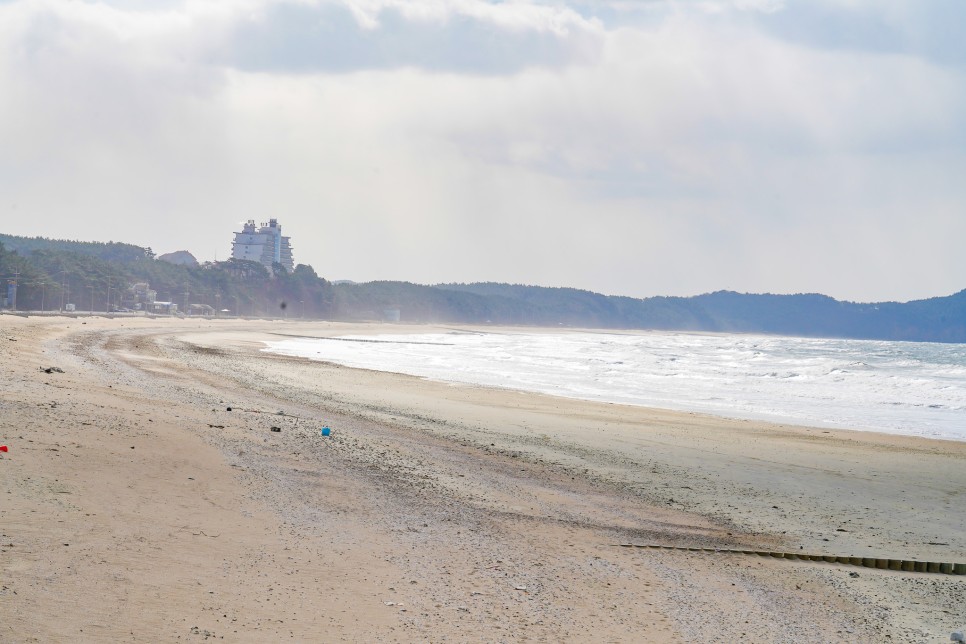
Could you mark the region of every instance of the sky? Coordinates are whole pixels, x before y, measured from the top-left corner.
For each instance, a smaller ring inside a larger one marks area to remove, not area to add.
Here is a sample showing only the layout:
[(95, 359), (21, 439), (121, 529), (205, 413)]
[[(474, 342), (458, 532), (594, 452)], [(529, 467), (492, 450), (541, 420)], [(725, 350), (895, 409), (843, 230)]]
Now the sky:
[(0, 233), (134, 243), (161, 253), (187, 249), (201, 261), (226, 259), (241, 221), (277, 219), (294, 247), (295, 258), (330, 280), (403, 280), (421, 283), (490, 281), (572, 287), (628, 296), (693, 295), (722, 289), (758, 293), (819, 292), (850, 301), (905, 301), (950, 294), (966, 288), (966, 56), (966, 3), (959, 0), (574, 0), (568, 1), (488, 0), (0, 0)]

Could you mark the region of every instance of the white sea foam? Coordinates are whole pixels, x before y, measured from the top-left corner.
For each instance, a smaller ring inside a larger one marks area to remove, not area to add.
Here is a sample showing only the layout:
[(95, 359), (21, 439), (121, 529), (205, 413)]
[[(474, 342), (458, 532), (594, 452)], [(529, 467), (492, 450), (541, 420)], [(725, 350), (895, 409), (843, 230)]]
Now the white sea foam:
[(269, 343), (268, 351), (339, 363), (347, 366), (410, 374), (437, 380), (518, 389), (568, 397), (709, 413), (730, 417), (966, 440), (966, 345), (795, 338), (766, 336), (665, 333), (451, 333), (344, 337), (324, 339), (295, 339)]

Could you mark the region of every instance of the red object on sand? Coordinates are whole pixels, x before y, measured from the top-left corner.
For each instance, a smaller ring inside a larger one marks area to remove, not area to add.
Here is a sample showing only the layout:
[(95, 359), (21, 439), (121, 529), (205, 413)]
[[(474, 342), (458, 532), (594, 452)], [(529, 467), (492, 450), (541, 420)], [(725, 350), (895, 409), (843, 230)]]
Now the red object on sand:
[(8, 452), (8, 447), (5, 445), (0, 445), (0, 451), (4, 452)]

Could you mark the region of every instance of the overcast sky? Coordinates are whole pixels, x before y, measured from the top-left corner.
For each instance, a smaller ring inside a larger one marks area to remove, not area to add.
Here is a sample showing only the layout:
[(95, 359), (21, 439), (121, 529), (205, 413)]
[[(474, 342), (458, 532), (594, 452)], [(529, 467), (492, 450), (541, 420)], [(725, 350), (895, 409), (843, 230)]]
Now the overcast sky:
[(949, 294), (966, 288), (966, 5), (960, 0), (505, 1), (465, 0), (130, 0), (120, 1), (0, 0), (0, 233), (134, 243), (162, 252), (187, 249), (201, 260), (226, 259), (241, 221), (277, 218), (293, 241), (296, 263), (308, 263), (328, 279), (397, 279), (417, 282), (492, 281), (575, 287), (630, 296), (690, 295), (722, 289), (776, 293), (819, 292), (854, 301), (907, 300)]

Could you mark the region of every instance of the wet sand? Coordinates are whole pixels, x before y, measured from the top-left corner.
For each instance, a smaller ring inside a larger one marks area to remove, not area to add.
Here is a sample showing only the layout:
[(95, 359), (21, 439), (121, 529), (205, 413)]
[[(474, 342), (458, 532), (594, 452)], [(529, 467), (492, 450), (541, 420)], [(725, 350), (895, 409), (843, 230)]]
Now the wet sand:
[(944, 641), (966, 622), (966, 577), (909, 573), (730, 554), (620, 548), (622, 543), (774, 550), (932, 561), (966, 561), (962, 514), (966, 475), (966, 443), (768, 424), (444, 383), (265, 354), (262, 341), (285, 335), (406, 332), (407, 327), (283, 322), (0, 317), (0, 442), (11, 448), (0, 462), (0, 641), (159, 640), (221, 638), (230, 641), (754, 641)]

